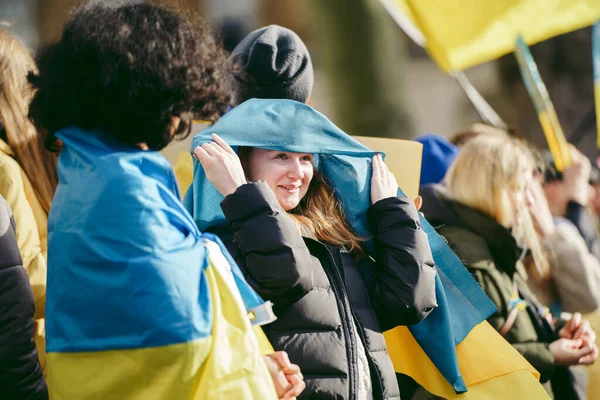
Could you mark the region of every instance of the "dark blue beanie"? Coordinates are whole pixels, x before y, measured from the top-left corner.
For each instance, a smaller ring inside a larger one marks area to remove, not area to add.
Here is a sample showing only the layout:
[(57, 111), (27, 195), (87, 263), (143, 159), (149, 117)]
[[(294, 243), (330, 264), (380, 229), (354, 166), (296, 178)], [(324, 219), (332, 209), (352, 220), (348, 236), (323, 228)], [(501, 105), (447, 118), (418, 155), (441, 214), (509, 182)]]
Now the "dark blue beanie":
[(457, 156), (459, 151), (458, 147), (449, 142), (445, 137), (437, 134), (423, 134), (414, 140), (423, 144), (422, 163), (420, 181), (421, 186), (432, 183), (441, 183), (451, 165)]

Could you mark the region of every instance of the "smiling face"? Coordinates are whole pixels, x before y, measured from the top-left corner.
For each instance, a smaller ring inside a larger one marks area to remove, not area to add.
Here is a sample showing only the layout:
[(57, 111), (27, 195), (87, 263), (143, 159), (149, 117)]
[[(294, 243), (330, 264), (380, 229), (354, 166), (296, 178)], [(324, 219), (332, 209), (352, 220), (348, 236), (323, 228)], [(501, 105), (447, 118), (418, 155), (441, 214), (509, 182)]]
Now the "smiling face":
[(248, 178), (252, 181), (261, 180), (265, 181), (275, 194), (281, 207), (287, 212), (298, 206), (298, 205), (307, 192), (314, 173), (313, 160), (313, 156), (310, 154), (276, 151), (254, 148), (250, 153), (248, 159)]

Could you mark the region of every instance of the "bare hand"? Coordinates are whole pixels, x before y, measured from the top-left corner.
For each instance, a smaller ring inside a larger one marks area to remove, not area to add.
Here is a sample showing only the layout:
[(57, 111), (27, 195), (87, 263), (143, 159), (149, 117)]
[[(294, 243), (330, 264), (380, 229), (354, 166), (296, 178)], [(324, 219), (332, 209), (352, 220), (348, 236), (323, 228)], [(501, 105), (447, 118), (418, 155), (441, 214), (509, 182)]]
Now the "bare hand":
[(534, 178), (530, 184), (529, 190), (533, 198), (532, 205), (528, 208), (533, 221), (535, 229), (542, 238), (549, 236), (555, 231), (555, 224), (543, 189), (540, 182)]
[(574, 146), (570, 145), (571, 165), (562, 172), (563, 176), (563, 180), (565, 187), (565, 192), (569, 200), (575, 201), (583, 206), (587, 206), (589, 199), (589, 180), (591, 169), (591, 164), (588, 158), (578, 151)]
[(559, 337), (564, 338), (570, 339), (574, 339), (574, 335), (577, 330), (581, 327), (583, 320), (582, 314), (577, 312), (572, 314), (570, 319), (565, 325), (559, 332)]
[(234, 192), (240, 186), (247, 183), (243, 169), (238, 156), (228, 144), (221, 138), (217, 135), (213, 133), (212, 137), (215, 142), (209, 142), (195, 148), (194, 154), (201, 164), (205, 171), (207, 178), (224, 197)]
[(575, 339), (577, 340), (561, 338), (551, 343), (549, 347), (550, 350), (554, 356), (556, 365), (568, 366), (582, 364), (591, 364), (598, 358), (598, 349), (596, 345), (588, 343), (584, 345), (584, 341), (580, 339)]
[(290, 363), (287, 353), (284, 351), (280, 351), (264, 356), (264, 359), (274, 382), (279, 399), (294, 399), (301, 394), (305, 387), (302, 375), (298, 366)]
[(385, 164), (381, 155), (379, 154), (373, 157), (372, 162), (373, 167), (372, 171), (371, 192), (371, 200), (373, 205), (380, 200), (392, 197), (396, 197), (398, 192), (398, 185), (394, 176)]

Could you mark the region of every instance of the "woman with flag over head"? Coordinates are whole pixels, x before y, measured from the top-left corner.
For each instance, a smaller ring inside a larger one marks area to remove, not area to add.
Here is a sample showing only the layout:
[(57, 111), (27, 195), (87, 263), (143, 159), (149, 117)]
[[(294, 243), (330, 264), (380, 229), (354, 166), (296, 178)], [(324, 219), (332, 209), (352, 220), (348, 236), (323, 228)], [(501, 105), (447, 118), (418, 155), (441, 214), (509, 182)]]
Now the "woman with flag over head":
[(50, 397), (57, 399), (262, 399), (295, 398), (304, 388), (301, 373), (284, 352), (262, 356), (273, 349), (261, 349), (257, 327), (274, 319), (269, 303), (265, 303), (248, 284), (217, 237), (201, 233), (182, 204), (172, 168), (166, 159), (157, 152), (171, 141), (188, 135), (192, 117), (216, 121), (231, 100), (220, 72), (225, 70), (225, 57), (201, 21), (193, 21), (176, 12), (146, 1), (111, 4), (91, 3), (77, 10), (65, 27), (60, 40), (43, 51), (39, 59), (39, 74), (29, 78), (36, 89), (29, 113), (39, 128), (48, 133), (47, 147), (59, 151), (59, 183), (49, 217), (47, 315), (47, 366)]
[(531, 218), (530, 209), (534, 206), (534, 191), (539, 183), (534, 180), (536, 167), (535, 159), (526, 144), (507, 135), (481, 135), (464, 144), (445, 178), (447, 190), (437, 184), (421, 191), (424, 198), (423, 211), (428, 219), (447, 240), (451, 247), (496, 305), (497, 311), (488, 318), (489, 323), (541, 373), (541, 381), (554, 399), (572, 399), (585, 398), (585, 390), (568, 367), (596, 362), (598, 350), (595, 344), (595, 333), (577, 312), (570, 320), (553, 319), (548, 309), (544, 308), (528, 288), (527, 273), (522, 261), (527, 254), (532, 258), (535, 269), (529, 270), (530, 274), (548, 275), (548, 262)]
[[(417, 324), (437, 306), (435, 292), (435, 268), (426, 235), (421, 228), (418, 213), (412, 201), (398, 194), (398, 184), (384, 162), (381, 154), (375, 154), (354, 140), (309, 106), (290, 100), (266, 100), (252, 99), (235, 108), (193, 140), (194, 153), (198, 160), (193, 186), (186, 199), (199, 226), (217, 234), (226, 244), (252, 286), (262, 297), (273, 302), (278, 320), (266, 327), (267, 336), (276, 350), (285, 350), (301, 368), (307, 386), (301, 397), (325, 399), (397, 399), (401, 396), (382, 332), (400, 325)], [(367, 228), (372, 232), (372, 237), (362, 236)], [(365, 223), (362, 230), (355, 229), (360, 221)], [(374, 257), (368, 256), (367, 249), (373, 250)]]

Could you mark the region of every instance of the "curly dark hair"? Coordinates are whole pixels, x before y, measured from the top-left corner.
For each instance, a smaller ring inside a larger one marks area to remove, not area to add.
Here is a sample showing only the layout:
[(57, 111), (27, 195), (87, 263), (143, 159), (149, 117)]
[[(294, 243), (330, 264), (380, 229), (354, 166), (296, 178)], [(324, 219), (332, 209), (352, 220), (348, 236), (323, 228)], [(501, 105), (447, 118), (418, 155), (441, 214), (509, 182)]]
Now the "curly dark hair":
[[(105, 6), (97, 2), (79, 7), (65, 26), (60, 40), (42, 50), (38, 58), (39, 75), (29, 75), (29, 80), (37, 91), (31, 103), (29, 115), (36, 126), (47, 134), (46, 145), (50, 150), (57, 150), (57, 141), (54, 135), (60, 129), (74, 125), (86, 130), (98, 129), (115, 137), (118, 141), (132, 145), (144, 143), (152, 150), (160, 150), (175, 138), (182, 139), (189, 135), (192, 118), (216, 121), (226, 110), (231, 101), (231, 94), (226, 75), (228, 68), (226, 55), (200, 18), (191, 18), (173, 10), (145, 1), (116, 6)], [(171, 132), (171, 117), (182, 118), (176, 133)]]

